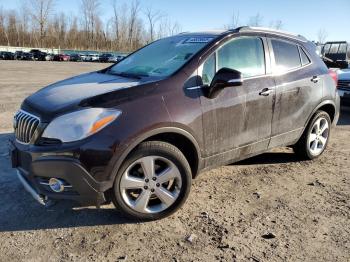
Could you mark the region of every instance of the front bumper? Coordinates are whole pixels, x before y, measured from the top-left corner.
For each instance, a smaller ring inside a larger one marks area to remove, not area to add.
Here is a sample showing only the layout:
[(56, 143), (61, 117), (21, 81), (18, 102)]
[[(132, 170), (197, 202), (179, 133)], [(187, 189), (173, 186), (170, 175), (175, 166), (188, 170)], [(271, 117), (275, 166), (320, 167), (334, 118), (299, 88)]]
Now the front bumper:
[[(83, 166), (78, 160), (67, 156), (61, 156), (43, 155), (37, 158), (33, 159), (31, 154), (28, 152), (19, 150), (17, 147), (15, 142), (10, 141), (10, 152), (12, 163), (12, 167), (17, 169), (19, 179), (29, 193), (41, 204), (46, 204), (47, 199), (66, 199), (76, 201), (83, 205), (94, 205), (99, 206), (107, 201), (106, 200), (104, 192), (109, 188), (105, 183), (96, 181)], [(69, 186), (62, 192), (58, 193), (51, 190), (47, 183), (50, 178), (56, 178), (66, 182)]]
[(46, 206), (48, 201), (48, 198), (45, 196), (38, 194), (35, 190), (31, 185), (31, 184), (27, 182), (27, 181), (17, 169), (17, 174), (18, 178), (24, 187), (27, 191), (27, 192), (31, 194), (34, 199), (40, 204)]

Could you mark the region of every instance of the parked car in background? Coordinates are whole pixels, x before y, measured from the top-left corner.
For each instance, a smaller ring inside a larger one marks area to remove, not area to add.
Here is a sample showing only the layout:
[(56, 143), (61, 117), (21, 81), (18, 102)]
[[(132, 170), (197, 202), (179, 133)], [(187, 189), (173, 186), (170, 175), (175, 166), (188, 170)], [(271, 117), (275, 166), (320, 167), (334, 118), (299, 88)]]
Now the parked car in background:
[(339, 95), (341, 99), (341, 105), (348, 106), (350, 106), (350, 69), (339, 69), (341, 70), (337, 70), (338, 78), (338, 82), (337, 86)]
[(125, 55), (114, 55), (108, 59), (108, 62), (114, 63), (119, 62), (125, 58), (127, 56)]
[(100, 62), (105, 62), (103, 63), (108, 62), (109, 62), (109, 60), (112, 56), (113, 58), (113, 54), (109, 53), (105, 53), (101, 55), (100, 54), (99, 61)]
[(86, 62), (90, 62), (91, 60), (91, 55), (89, 54), (84, 54), (86, 55), (82, 56), (83, 57), (83, 61)]
[(54, 59), (54, 54), (46, 54), (45, 59), (47, 61), (53, 61)]
[(70, 60), (70, 56), (66, 54), (56, 54), (58, 55), (54, 55), (53, 61), (68, 61)]
[(86, 54), (83, 61), (88, 62), (98, 62), (99, 60), (99, 54)]
[(345, 41), (338, 41), (334, 42), (326, 42), (323, 47), (322, 50), (322, 56), (324, 57), (324, 61), (329, 68), (348, 68), (350, 63), (350, 44)]
[(74, 54), (70, 54), (70, 58), (69, 61), (74, 62), (78, 62), (82, 61), (82, 59), (80, 55), (75, 53)]
[(14, 55), (14, 59), (19, 60), (34, 60), (33, 54), (21, 51), (16, 51)]
[(33, 56), (34, 60), (39, 61), (44, 61), (47, 59), (45, 58), (47, 54), (46, 52), (43, 52), (37, 49), (33, 49), (28, 53), (31, 53)]
[(14, 53), (6, 51), (1, 51), (0, 54), (0, 59), (3, 60), (14, 60)]
[(332, 129), (339, 117), (339, 97), (336, 92), (336, 75), (330, 72), (315, 51), (315, 45), (300, 35), (261, 28), (242, 27), (222, 32), (185, 33), (158, 40), (130, 55), (120, 62), (105, 69), (67, 79), (48, 86), (26, 98), (14, 118), (14, 135), (10, 144), (12, 166), (16, 168), (19, 180), (38, 202), (45, 206), (47, 199), (71, 199), (86, 205), (98, 205), (113, 202), (121, 211), (135, 218), (149, 220), (163, 218), (175, 212), (186, 200), (190, 192), (192, 181), (202, 171), (251, 157), (281, 146), (291, 146), (302, 159), (314, 159), (322, 155), (327, 146)]
[(86, 61), (86, 60), (88, 56), (88, 55), (84, 53), (80, 53), (79, 55), (80, 55), (82, 61)]
[(91, 60), (89, 61), (94, 62), (99, 62), (99, 59), (100, 55), (98, 54), (90, 54)]

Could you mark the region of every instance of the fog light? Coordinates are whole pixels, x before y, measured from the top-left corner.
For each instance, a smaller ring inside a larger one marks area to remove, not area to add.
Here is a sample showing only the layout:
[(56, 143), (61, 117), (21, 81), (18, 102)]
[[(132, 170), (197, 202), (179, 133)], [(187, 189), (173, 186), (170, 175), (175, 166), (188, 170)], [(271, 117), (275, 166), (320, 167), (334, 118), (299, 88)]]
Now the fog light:
[(64, 185), (63, 181), (60, 180), (55, 178), (50, 178), (49, 183), (49, 187), (50, 187), (52, 191), (59, 193), (64, 191)]

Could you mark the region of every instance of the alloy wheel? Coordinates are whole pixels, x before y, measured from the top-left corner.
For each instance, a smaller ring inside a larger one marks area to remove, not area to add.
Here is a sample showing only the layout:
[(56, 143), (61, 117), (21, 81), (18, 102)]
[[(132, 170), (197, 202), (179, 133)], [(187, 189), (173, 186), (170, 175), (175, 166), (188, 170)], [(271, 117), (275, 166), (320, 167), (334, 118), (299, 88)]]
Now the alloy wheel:
[(177, 199), (180, 193), (182, 185), (182, 181), (180, 171), (174, 163), (168, 159), (158, 156), (146, 156), (137, 160), (130, 165), (123, 174), (120, 181), (120, 189), (123, 201), (131, 208), (136, 211), (142, 213), (158, 213), (163, 211), (170, 207)]
[(308, 148), (311, 154), (315, 156), (316, 156), (322, 153), (327, 143), (327, 142), (329, 135), (329, 124), (326, 118), (321, 117), (315, 121), (308, 137)]

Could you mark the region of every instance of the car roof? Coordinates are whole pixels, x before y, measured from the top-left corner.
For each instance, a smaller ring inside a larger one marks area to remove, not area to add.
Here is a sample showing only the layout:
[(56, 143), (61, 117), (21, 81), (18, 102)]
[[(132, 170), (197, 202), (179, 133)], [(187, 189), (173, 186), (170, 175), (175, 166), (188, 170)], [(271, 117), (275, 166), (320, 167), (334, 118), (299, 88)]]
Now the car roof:
[(297, 34), (285, 31), (272, 29), (271, 28), (257, 27), (246, 26), (242, 26), (237, 28), (226, 30), (217, 30), (198, 32), (183, 32), (178, 35), (195, 36), (217, 37), (221, 35), (226, 35), (234, 33), (240, 33), (244, 32), (253, 33), (263, 33), (271, 35), (275, 35), (284, 37), (296, 40), (303, 42), (308, 42), (308, 41), (304, 36)]

